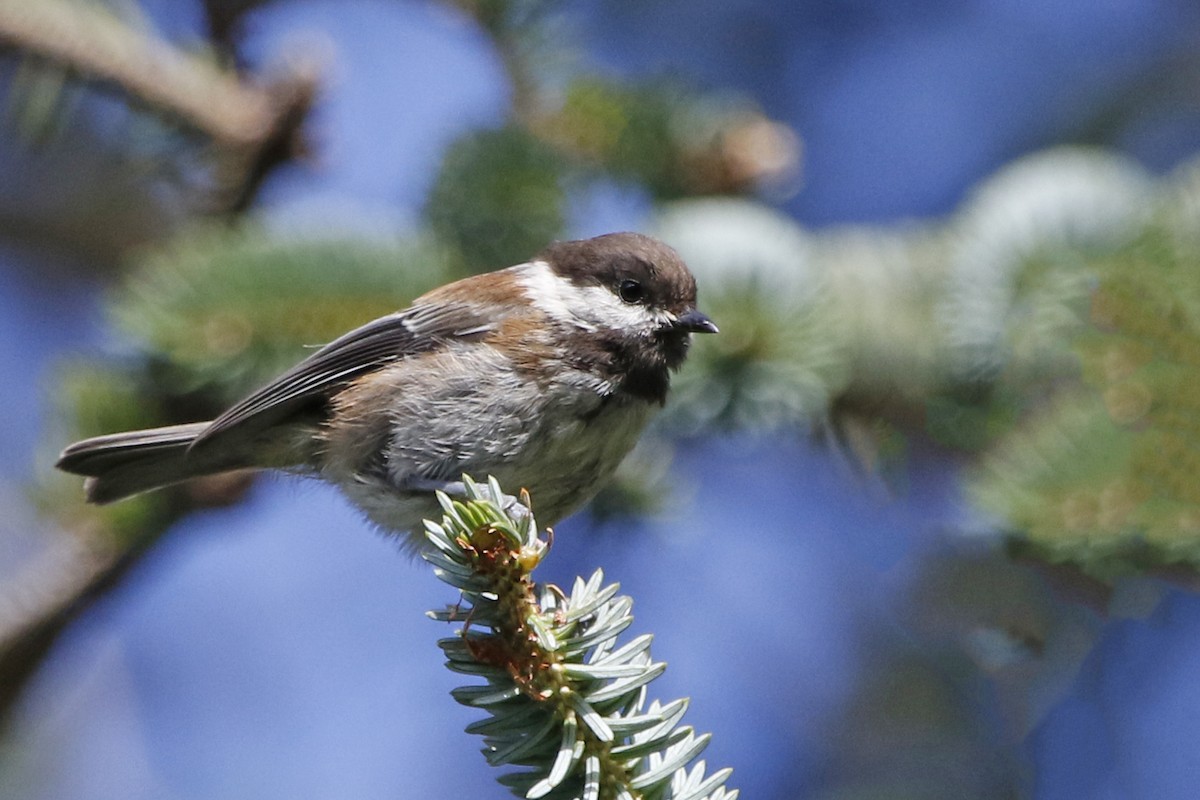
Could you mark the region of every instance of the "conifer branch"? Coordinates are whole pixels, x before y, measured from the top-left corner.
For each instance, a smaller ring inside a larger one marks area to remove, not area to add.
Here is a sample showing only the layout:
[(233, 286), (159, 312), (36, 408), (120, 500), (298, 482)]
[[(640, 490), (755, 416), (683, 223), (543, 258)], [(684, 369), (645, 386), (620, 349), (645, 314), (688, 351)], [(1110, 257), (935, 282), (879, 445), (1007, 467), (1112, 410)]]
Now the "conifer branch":
[(439, 494), (445, 514), (441, 523), (426, 522), (431, 549), (424, 556), (440, 578), (463, 593), (460, 603), (429, 615), (440, 621), (464, 623), (457, 636), (439, 641), (452, 671), (484, 678), (487, 683), (464, 686), (451, 693), (462, 704), (486, 710), (491, 717), (469, 725), (467, 731), (484, 735), (484, 754), (490, 764), (526, 767), (500, 776), (500, 782), (524, 798), (635, 798), (647, 800), (733, 800), (739, 792), (724, 788), (730, 769), (706, 775), (703, 760), (688, 768), (711, 738), (679, 723), (688, 705), (686, 698), (666, 704), (646, 702), (648, 684), (665, 670), (665, 664), (651, 660), (649, 634), (617, 647), (617, 638), (632, 622), (630, 597), (617, 596), (618, 584), (604, 585), (600, 569), (587, 580), (577, 578), (569, 595), (553, 585), (539, 586), (529, 576), (549, 550), (550, 540), (540, 539), (526, 492), (519, 503), (505, 497), (494, 478), (485, 487), (464, 476), (468, 501), (460, 502)]

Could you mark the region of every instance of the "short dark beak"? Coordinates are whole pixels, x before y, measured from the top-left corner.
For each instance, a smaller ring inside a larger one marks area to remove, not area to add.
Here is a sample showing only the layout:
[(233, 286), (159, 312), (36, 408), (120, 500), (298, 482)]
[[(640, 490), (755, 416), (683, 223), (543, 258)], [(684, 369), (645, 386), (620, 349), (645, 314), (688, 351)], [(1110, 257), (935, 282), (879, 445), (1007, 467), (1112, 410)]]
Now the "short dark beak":
[(718, 333), (719, 329), (708, 316), (697, 310), (693, 309), (680, 316), (676, 321), (675, 325), (676, 329), (686, 331), (690, 333)]

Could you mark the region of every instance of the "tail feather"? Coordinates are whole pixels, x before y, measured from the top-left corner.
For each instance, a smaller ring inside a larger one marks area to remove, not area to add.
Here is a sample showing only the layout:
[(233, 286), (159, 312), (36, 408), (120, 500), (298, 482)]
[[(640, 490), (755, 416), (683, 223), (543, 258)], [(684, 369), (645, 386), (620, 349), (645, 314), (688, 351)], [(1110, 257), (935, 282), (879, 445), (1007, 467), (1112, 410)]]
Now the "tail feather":
[(216, 457), (200, 448), (192, 449), (191, 445), (209, 423), (202, 422), (101, 436), (74, 443), (64, 450), (57, 464), (58, 468), (71, 473), (86, 476), (85, 489), (89, 503), (105, 504), (136, 494), (196, 477), (233, 469), (243, 465), (234, 462), (226, 455)]

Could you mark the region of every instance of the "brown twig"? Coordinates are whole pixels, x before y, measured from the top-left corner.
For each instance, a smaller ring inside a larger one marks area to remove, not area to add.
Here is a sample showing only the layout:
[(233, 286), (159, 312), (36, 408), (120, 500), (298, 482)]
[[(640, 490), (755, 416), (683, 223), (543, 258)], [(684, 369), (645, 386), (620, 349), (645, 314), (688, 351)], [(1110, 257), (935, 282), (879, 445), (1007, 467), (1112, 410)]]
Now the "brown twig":
[(318, 64), (310, 60), (294, 59), (287, 62), (269, 82), (247, 81), (208, 58), (184, 51), (148, 31), (135, 28), (100, 7), (53, 0), (0, 0), (0, 45), (54, 63), (96, 84), (113, 88), (169, 119), (210, 139), (219, 158), (218, 188), (223, 210), (242, 211), (268, 171), (302, 148), (300, 129), (317, 91)]

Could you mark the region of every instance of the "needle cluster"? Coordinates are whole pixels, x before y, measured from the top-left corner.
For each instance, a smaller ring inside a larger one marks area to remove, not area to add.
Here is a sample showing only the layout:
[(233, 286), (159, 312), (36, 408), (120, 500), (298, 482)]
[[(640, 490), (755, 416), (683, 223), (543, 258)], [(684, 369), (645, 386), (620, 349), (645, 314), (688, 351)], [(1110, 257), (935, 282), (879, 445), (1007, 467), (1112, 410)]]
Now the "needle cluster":
[(697, 735), (691, 727), (679, 724), (689, 702), (685, 698), (669, 703), (647, 702), (647, 687), (667, 666), (650, 658), (651, 635), (642, 635), (618, 647), (617, 637), (631, 625), (631, 598), (617, 595), (618, 584), (605, 585), (599, 569), (586, 581), (578, 577), (569, 593), (533, 582), (530, 575), (549, 550), (551, 540), (541, 538), (524, 493), (519, 504), (504, 495), (495, 480), (484, 486), (466, 479), (466, 503), (440, 496), (445, 515), (441, 523), (427, 522), (427, 536), (433, 547), (425, 556), (440, 578), (462, 592), (460, 603), (429, 615), (437, 620), (464, 624), (455, 636), (439, 641), (451, 670), (484, 679), (484, 683), (461, 687), (452, 693), (460, 703), (486, 711), (489, 716), (469, 726), (467, 731), (484, 736), (484, 755), (494, 766), (513, 765), (524, 769), (504, 774), (499, 780), (519, 796), (529, 798), (617, 798), (655, 800), (733, 800), (739, 792), (723, 788), (731, 769), (706, 775), (703, 760), (688, 768), (708, 743), (711, 734)]

